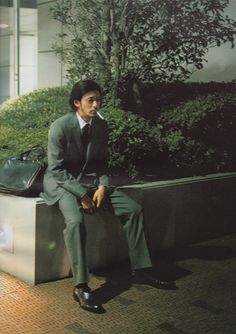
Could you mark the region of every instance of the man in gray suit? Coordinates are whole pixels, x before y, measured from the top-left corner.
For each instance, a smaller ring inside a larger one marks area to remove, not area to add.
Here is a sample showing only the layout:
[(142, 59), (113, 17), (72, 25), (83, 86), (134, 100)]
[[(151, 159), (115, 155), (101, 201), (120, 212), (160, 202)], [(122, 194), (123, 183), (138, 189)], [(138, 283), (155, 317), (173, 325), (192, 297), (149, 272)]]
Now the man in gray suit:
[(49, 206), (57, 202), (65, 220), (64, 238), (75, 283), (73, 294), (74, 298), (83, 309), (96, 313), (101, 313), (105, 311), (103, 307), (95, 302), (91, 290), (88, 285), (89, 277), (85, 252), (86, 232), (84, 221), (84, 211), (91, 214), (108, 203), (112, 209), (115, 215), (119, 217), (127, 237), (133, 281), (140, 283), (148, 283), (153, 284), (158, 288), (173, 288), (173, 283), (158, 280), (147, 275), (144, 269), (152, 267), (151, 261), (143, 229), (143, 217), (142, 208), (127, 195), (115, 189), (110, 189), (107, 170), (108, 140), (108, 132), (107, 123), (99, 116), (98, 111), (101, 105), (102, 93), (100, 86), (91, 80), (82, 80), (73, 86), (70, 97), (71, 112), (53, 122), (49, 130), (48, 147), (48, 166), (44, 178), (44, 191), (41, 195)]

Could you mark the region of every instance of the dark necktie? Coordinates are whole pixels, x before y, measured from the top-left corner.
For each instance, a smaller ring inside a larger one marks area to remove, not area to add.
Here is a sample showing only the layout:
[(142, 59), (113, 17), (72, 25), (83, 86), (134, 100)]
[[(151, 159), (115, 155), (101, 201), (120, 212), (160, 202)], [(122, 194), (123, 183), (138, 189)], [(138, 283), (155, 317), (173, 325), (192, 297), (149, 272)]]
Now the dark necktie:
[(83, 154), (83, 160), (86, 161), (86, 156), (87, 152), (88, 144), (90, 140), (90, 124), (87, 124), (83, 127), (82, 132), (82, 138)]

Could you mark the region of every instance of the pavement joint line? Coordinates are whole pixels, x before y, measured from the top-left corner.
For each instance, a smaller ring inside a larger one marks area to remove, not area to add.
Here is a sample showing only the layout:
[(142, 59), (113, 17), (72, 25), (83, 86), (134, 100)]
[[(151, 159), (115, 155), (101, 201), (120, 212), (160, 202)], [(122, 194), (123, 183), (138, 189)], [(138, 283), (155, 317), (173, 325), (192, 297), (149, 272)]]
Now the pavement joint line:
[(1, 293), (0, 291), (0, 296), (5, 296), (15, 294), (19, 292), (16, 290), (14, 291), (7, 292), (3, 293), (5, 292)]
[(82, 327), (79, 323), (75, 322), (73, 323), (68, 325), (63, 328), (70, 331), (71, 331), (78, 334), (94, 334), (96, 333), (87, 330)]
[(143, 292), (149, 290), (153, 289), (152, 288), (148, 286), (137, 285), (133, 285), (134, 288), (139, 291)]
[(135, 303), (136, 302), (132, 300), (121, 296), (118, 296), (114, 298), (115, 300), (116, 301), (117, 301), (121, 304), (125, 306), (127, 306), (131, 305)]
[(168, 322), (163, 322), (165, 323), (161, 323), (158, 327), (158, 328), (167, 332), (171, 334), (190, 334), (189, 332), (183, 331), (183, 330), (176, 327), (172, 324)]
[(191, 305), (208, 311), (214, 314), (220, 314), (224, 312), (224, 310), (220, 308), (210, 305), (203, 300), (197, 300), (193, 302), (192, 301)]

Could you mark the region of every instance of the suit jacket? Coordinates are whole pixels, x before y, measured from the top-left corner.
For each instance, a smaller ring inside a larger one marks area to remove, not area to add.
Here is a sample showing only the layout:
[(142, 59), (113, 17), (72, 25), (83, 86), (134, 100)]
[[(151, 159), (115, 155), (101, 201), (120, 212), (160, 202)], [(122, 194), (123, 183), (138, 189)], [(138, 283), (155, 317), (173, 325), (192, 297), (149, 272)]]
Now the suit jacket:
[(44, 176), (44, 192), (40, 194), (48, 205), (52, 205), (59, 200), (65, 191), (68, 191), (80, 198), (86, 194), (86, 188), (80, 183), (81, 177), (85, 174), (94, 174), (97, 181), (97, 185), (109, 186), (109, 182), (107, 174), (107, 164), (108, 152), (107, 148), (108, 138), (108, 134), (107, 123), (99, 117), (93, 118), (91, 126), (91, 138), (88, 147), (86, 161), (84, 165), (82, 149), (81, 132), (78, 120), (75, 112), (71, 112), (53, 122), (49, 129), (48, 146), (48, 166)]

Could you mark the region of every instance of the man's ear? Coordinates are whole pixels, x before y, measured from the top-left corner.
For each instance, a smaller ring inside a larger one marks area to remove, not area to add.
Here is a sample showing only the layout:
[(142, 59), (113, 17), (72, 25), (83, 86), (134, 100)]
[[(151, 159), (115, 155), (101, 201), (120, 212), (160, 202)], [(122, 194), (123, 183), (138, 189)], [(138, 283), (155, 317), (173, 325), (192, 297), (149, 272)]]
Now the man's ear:
[(78, 100), (76, 99), (72, 102), (74, 102), (75, 107), (79, 108), (81, 106), (81, 102)]

